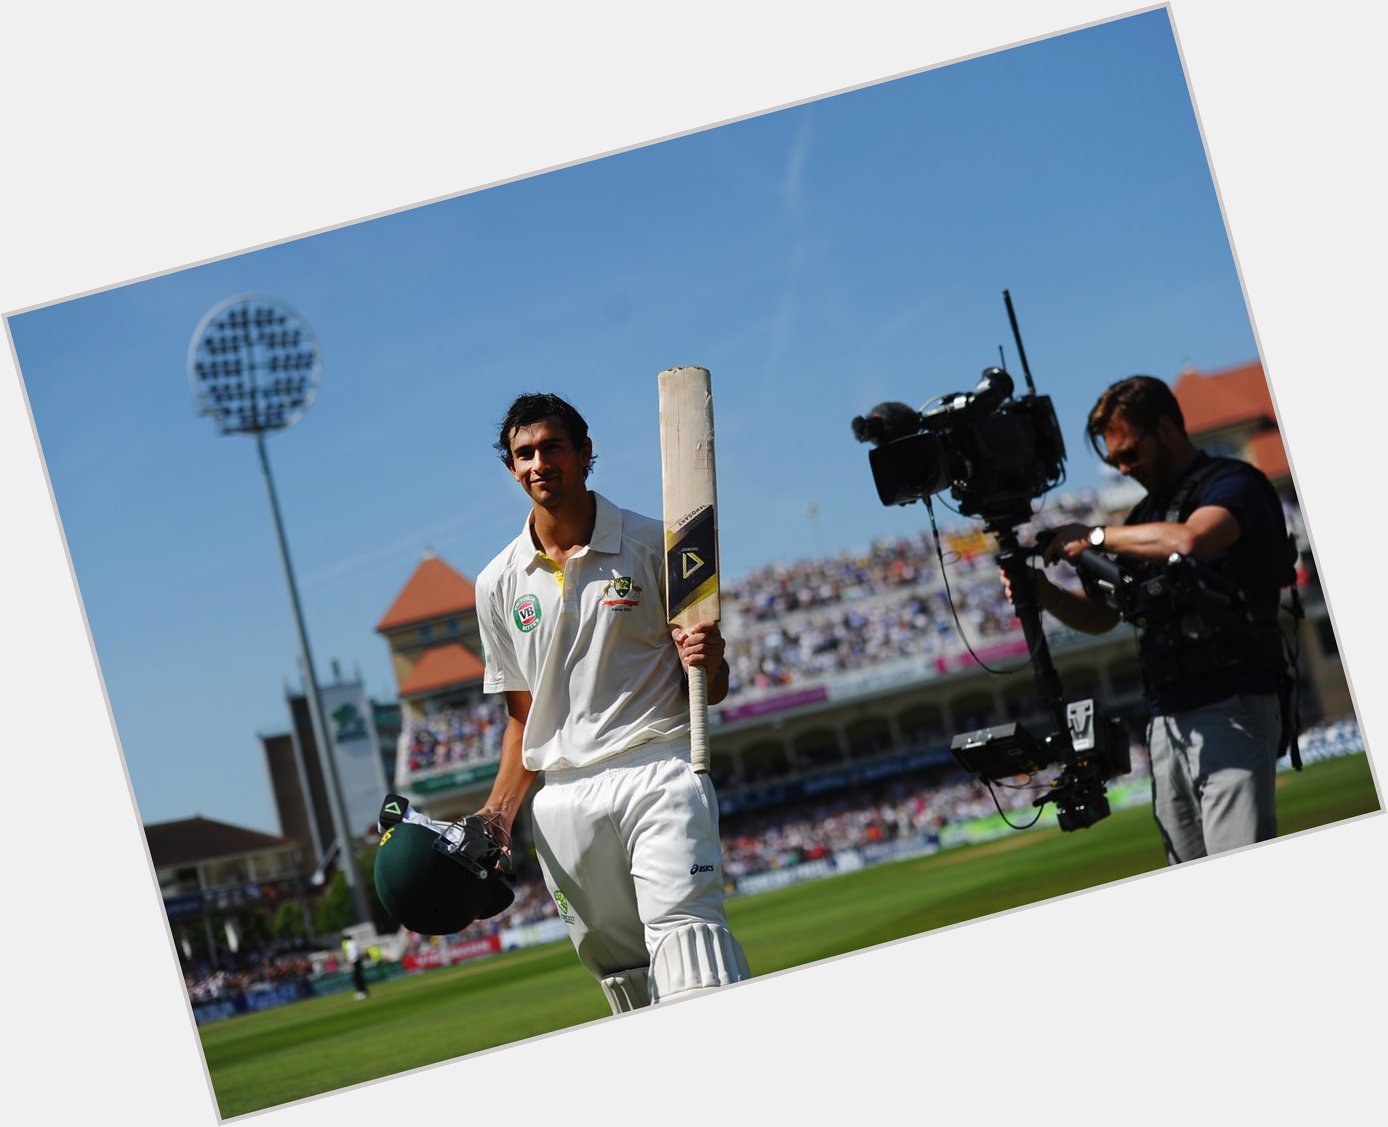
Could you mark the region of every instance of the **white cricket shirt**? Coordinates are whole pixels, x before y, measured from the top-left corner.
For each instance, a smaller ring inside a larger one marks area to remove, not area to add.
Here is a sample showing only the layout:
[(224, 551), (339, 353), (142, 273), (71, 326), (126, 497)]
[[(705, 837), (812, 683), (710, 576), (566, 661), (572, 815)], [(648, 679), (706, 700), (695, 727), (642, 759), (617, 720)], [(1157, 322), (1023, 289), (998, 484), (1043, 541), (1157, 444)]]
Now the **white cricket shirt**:
[(591, 542), (566, 561), (562, 571), (533, 544), (528, 517), (520, 535), (486, 566), (477, 580), (479, 623), (485, 655), (484, 692), (528, 690), (533, 698), (522, 741), (522, 762), (530, 770), (583, 767), (649, 742), (688, 734), (688, 705), (683, 686), (683, 672), (666, 617), (663, 525), (658, 521), (618, 508), (596, 492), (596, 520)]

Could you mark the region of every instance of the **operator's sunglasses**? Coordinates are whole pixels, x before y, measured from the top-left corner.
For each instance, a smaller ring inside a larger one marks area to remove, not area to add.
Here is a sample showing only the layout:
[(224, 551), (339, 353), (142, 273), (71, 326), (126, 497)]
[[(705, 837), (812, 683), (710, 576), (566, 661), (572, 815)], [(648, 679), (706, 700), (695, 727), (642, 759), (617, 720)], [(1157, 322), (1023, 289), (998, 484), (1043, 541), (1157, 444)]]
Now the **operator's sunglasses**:
[(1154, 436), (1154, 432), (1143, 433), (1127, 446), (1119, 449), (1109, 451), (1104, 458), (1105, 463), (1117, 469), (1131, 468), (1138, 460), (1140, 448), (1145, 441)]

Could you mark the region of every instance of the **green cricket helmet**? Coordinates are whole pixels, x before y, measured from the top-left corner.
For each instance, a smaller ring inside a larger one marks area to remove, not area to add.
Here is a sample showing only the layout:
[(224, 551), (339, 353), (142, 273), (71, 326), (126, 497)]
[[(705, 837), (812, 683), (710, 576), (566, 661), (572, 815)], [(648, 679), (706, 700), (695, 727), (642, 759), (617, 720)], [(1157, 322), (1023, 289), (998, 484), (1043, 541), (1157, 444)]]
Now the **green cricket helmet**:
[(374, 887), (383, 906), (403, 926), (420, 934), (439, 935), (457, 933), (475, 921), (497, 915), (514, 902), (513, 878), (509, 855), (481, 817), (473, 815), (453, 823), (438, 822), (412, 809), (401, 796), (387, 795), (379, 822), (383, 832), (377, 851), (374, 868)]

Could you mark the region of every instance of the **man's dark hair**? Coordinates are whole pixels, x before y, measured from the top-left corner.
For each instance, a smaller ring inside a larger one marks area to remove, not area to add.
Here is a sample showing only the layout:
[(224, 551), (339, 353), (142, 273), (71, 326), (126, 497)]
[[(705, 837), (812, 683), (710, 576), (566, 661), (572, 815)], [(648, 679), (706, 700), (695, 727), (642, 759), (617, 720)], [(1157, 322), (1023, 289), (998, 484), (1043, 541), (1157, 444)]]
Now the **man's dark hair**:
[(1162, 380), (1146, 375), (1136, 375), (1114, 382), (1102, 393), (1089, 415), (1087, 423), (1087, 434), (1090, 444), (1100, 457), (1105, 457), (1105, 452), (1100, 446), (1100, 440), (1116, 416), (1121, 415), (1124, 421), (1137, 430), (1147, 433), (1155, 432), (1161, 417), (1170, 417), (1183, 435), (1186, 431), (1183, 414), (1174, 393)]
[[(494, 445), (508, 469), (514, 467), (509, 438), (517, 428), (528, 426), (553, 418), (558, 419), (575, 449), (581, 451), (588, 438), (588, 425), (576, 409), (557, 395), (546, 393), (526, 393), (518, 396), (510, 406), (500, 424), (498, 441)], [(590, 474), (597, 459), (594, 454), (590, 459), (585, 471), (585, 477)]]

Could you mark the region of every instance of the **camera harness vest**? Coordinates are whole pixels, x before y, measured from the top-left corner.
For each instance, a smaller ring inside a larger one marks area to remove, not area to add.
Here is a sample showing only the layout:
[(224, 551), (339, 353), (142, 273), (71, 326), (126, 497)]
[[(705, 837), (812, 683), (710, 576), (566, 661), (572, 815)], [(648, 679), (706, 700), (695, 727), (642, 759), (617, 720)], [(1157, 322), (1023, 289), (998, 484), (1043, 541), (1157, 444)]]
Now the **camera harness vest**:
[[(1295, 661), (1277, 619), (1278, 608), (1274, 607), (1272, 617), (1255, 619), (1234, 639), (1226, 633), (1214, 638), (1189, 638), (1177, 630), (1156, 628), (1166, 645), (1156, 648), (1152, 627), (1143, 633), (1145, 665), (1155, 665), (1159, 684), (1167, 684), (1178, 677), (1191, 678), (1223, 670), (1263, 668), (1276, 673), (1282, 727), (1278, 750), (1289, 749), (1293, 768), (1302, 769), (1298, 745), (1299, 709)], [(1147, 512), (1149, 498), (1139, 503), (1126, 523), (1133, 524), (1156, 520), (1184, 522), (1195, 508), (1194, 499), (1201, 485), (1217, 470), (1229, 464), (1254, 469), (1238, 459), (1208, 456), (1182, 480), (1161, 517)], [(1287, 534), (1278, 588), (1290, 588), (1290, 610), (1293, 620), (1293, 639), (1304, 615), (1296, 585), (1297, 546)], [(1277, 512), (1282, 504), (1268, 478), (1254, 470), (1254, 476)]]

